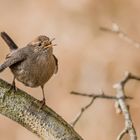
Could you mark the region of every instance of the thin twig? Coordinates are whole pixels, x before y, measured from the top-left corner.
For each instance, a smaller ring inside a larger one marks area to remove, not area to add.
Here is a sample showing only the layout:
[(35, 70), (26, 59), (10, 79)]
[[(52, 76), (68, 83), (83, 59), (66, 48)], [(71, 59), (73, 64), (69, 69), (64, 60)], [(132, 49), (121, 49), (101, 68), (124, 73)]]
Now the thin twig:
[(72, 120), (71, 126), (73, 126), (74, 127), (81, 117), (83, 115), (84, 111), (86, 111), (93, 103), (95, 99), (95, 97), (92, 97), (92, 99), (89, 104), (88, 104), (84, 107), (82, 107), (80, 113), (78, 113), (78, 114), (74, 120), (73, 122)]
[[(72, 124), (73, 128), (82, 116), (85, 111), (94, 103), (95, 99), (99, 98), (104, 99), (106, 99), (117, 100), (118, 98), (119, 97), (107, 95), (103, 92), (99, 94), (94, 94), (96, 93), (89, 94), (83, 93), (72, 91), (71, 94), (82, 96), (92, 98), (92, 99), (89, 104), (84, 107), (81, 108), (81, 110), (75, 118), (73, 122), (72, 120), (71, 126)], [(125, 96), (125, 99), (132, 99), (132, 97), (129, 97)]]
[[(72, 91), (71, 94), (82, 96), (87, 97), (101, 98), (104, 99), (109, 99), (113, 100), (112, 99), (116, 100), (119, 98), (115, 96), (107, 95), (103, 92), (98, 94), (93, 93), (89, 94), (83, 93)], [(126, 95), (125, 99), (133, 99), (133, 97), (127, 96)]]
[(128, 133), (128, 130), (127, 129), (123, 129), (125, 130), (121, 130), (123, 131), (118, 135), (117, 140), (121, 140), (124, 136), (124, 135)]
[(112, 23), (112, 27), (111, 28), (105, 27), (100, 27), (100, 30), (107, 32), (113, 33), (117, 35), (121, 38), (125, 40), (127, 42), (134, 45), (136, 48), (140, 48), (140, 43), (136, 41), (130, 37), (125, 33), (123, 32), (125, 31), (122, 31), (117, 23)]
[(113, 86), (116, 90), (116, 96), (110, 96), (103, 93), (105, 92), (103, 92), (100, 94), (88, 94), (76, 92), (72, 91), (71, 94), (78, 95), (85, 97), (89, 97), (92, 98), (92, 99), (89, 104), (82, 108), (80, 112), (77, 116), (75, 120), (73, 121), (72, 125), (75, 126), (75, 125), (81, 117), (83, 115), (84, 111), (88, 109), (94, 102), (96, 98), (108, 99), (112, 99), (116, 101), (118, 105), (117, 107), (119, 108), (123, 115), (125, 120), (125, 126), (124, 128), (119, 135), (118, 134), (117, 140), (122, 140), (123, 137), (128, 133), (130, 137), (131, 140), (137, 140), (136, 130), (135, 129), (132, 121), (130, 112), (129, 111), (129, 106), (126, 104), (125, 99), (132, 99), (132, 97), (127, 97), (125, 94), (124, 88), (125, 88), (126, 83), (130, 80), (136, 80), (140, 81), (140, 77), (139, 77), (128, 72), (126, 72), (124, 78), (119, 82)]

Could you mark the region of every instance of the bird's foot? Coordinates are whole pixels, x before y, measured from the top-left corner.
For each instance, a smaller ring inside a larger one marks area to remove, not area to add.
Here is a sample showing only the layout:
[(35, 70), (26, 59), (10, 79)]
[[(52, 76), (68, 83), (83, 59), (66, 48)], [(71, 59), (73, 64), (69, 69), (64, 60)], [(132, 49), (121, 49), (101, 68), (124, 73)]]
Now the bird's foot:
[(11, 85), (9, 89), (8, 88), (3, 97), (3, 99), (2, 101), (4, 102), (6, 96), (6, 92), (7, 94), (10, 93), (8, 94), (15, 93), (16, 93), (17, 89), (18, 88), (14, 85)]
[(40, 105), (39, 110), (43, 108), (42, 107), (45, 105), (46, 101), (44, 97), (43, 100), (40, 101)]
[(15, 93), (17, 91), (17, 87), (15, 85), (11, 85), (11, 86), (8, 90), (8, 92), (11, 91)]
[(14, 78), (12, 84), (8, 91), (8, 92), (11, 91), (14, 93), (18, 90), (17, 89), (15, 81), (15, 76)]

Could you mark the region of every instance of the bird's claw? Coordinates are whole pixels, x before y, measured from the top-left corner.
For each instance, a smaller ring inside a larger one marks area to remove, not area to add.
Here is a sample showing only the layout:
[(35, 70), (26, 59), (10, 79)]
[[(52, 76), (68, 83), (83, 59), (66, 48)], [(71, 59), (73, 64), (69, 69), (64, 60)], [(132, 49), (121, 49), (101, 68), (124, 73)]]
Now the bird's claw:
[(40, 101), (40, 104), (39, 111), (42, 109), (46, 102), (45, 98), (42, 98), (44, 99)]
[(17, 87), (14, 85), (10, 85), (12, 86), (8, 89), (8, 93), (9, 91), (13, 91), (15, 93), (17, 91)]

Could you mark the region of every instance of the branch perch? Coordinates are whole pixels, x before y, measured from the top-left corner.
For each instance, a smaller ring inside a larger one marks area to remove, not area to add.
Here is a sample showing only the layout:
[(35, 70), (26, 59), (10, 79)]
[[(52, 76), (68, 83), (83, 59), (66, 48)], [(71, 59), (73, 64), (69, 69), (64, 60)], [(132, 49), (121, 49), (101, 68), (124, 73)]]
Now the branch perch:
[(25, 92), (19, 89), (18, 88), (16, 93), (11, 92), (13, 91), (8, 91), (11, 85), (1, 79), (0, 80), (0, 113), (15, 121), (33, 133), (34, 133), (38, 136), (43, 140), (83, 140), (75, 131), (72, 127), (57, 114), (51, 109), (47, 106), (43, 106), (43, 108), (39, 110), (38, 110), (40, 106), (40, 102)]

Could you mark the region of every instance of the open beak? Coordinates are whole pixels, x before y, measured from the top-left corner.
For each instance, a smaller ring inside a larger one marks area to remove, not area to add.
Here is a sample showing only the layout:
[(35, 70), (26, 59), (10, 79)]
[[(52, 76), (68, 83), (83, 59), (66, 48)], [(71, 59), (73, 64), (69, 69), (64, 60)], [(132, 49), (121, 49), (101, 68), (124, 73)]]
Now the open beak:
[(56, 40), (54, 39), (56, 38), (52, 38), (50, 41), (52, 44), (52, 41)]
[(50, 41), (50, 45), (46, 46), (49, 47), (57, 46), (57, 44), (52, 44), (52, 41), (56, 40), (54, 39), (56, 38), (52, 38)]
[(49, 47), (57, 46), (57, 44), (51, 44), (49, 45), (46, 46)]

